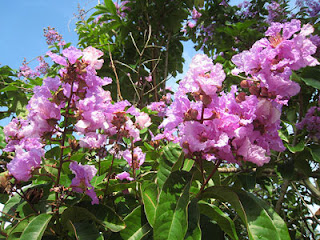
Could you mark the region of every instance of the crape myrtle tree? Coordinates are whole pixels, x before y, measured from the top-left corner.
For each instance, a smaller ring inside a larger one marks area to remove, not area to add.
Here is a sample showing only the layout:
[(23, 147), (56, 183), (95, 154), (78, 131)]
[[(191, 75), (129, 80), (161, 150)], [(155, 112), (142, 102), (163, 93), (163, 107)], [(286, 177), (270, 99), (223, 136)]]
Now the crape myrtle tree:
[[(295, 7), (287, 1), (245, 1), (238, 6), (232, 6), (226, 0), (208, 1), (135, 0), (114, 2), (106, 0), (84, 16), (82, 11), (76, 30), (79, 36), (78, 47), (65, 42), (55, 29), (49, 27), (43, 31), (50, 49), (45, 55), (38, 58), (39, 66), (32, 70), (25, 61), (17, 72), (6, 65), (0, 68), (1, 118), (10, 118), (10, 124), (1, 128), (1, 202), (4, 206), (1, 212), (1, 225), (0, 234), (2, 239), (277, 239), (318, 239), (319, 215), (316, 211), (320, 200), (319, 177), (320, 147), (319, 49), (320, 42), (318, 21), (320, 5), (317, 1), (297, 1)], [(174, 93), (166, 83), (183, 70), (183, 43), (191, 39), (205, 54), (195, 55)], [(50, 59), (53, 63), (50, 67), (45, 59)]]

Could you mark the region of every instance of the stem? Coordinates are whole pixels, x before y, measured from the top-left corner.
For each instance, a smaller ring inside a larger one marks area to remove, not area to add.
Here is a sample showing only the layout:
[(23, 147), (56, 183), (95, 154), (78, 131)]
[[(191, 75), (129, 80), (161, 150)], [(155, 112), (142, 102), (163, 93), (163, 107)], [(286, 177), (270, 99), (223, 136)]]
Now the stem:
[(202, 186), (198, 194), (197, 193), (197, 197), (202, 193), (205, 187), (208, 183), (209, 181), (212, 177), (218, 168), (218, 167), (221, 163), (223, 161), (219, 159), (216, 163), (212, 171), (205, 181), (202, 185)]
[(279, 198), (277, 202), (275, 207), (275, 211), (279, 214), (281, 209), (282, 203), (284, 199), (284, 197), (286, 193), (287, 189), (289, 185), (289, 181), (288, 179), (284, 179), (284, 181), (281, 187), (280, 197)]
[(205, 178), (205, 174), (204, 173), (202, 159), (201, 158), (197, 158), (198, 164), (199, 162), (200, 169), (202, 176), (203, 181), (202, 182), (204, 183), (206, 179)]
[(120, 85), (119, 79), (117, 74), (115, 66), (113, 61), (111, 52), (110, 47), (110, 45), (108, 45), (109, 49), (109, 55), (111, 63), (112, 68), (116, 78), (117, 90), (117, 96), (118, 100), (122, 101), (123, 99), (121, 94)]
[(200, 123), (203, 124), (204, 120), (204, 112), (205, 108), (203, 102), (202, 105), (201, 116)]
[[(65, 147), (65, 143), (67, 131), (68, 123), (68, 117), (72, 98), (73, 94), (73, 87), (75, 79), (73, 79), (71, 84), (70, 95), (67, 102), (66, 109), (66, 113), (64, 117), (64, 127), (62, 135), (61, 144), (60, 158), (58, 170), (57, 177), (54, 187), (58, 187), (59, 185), (61, 175), (62, 167), (62, 166), (65, 161), (63, 159), (63, 154)], [(59, 228), (60, 223), (59, 218), (59, 209), (60, 205), (58, 204), (59, 194), (57, 191), (55, 194), (55, 204), (57, 227)]]
[(111, 176), (113, 165), (114, 164), (115, 154), (113, 154), (112, 161), (110, 166), (109, 171), (107, 178), (107, 183), (104, 193), (104, 198), (106, 197), (107, 191), (109, 185), (109, 181)]
[[(155, 86), (157, 85), (156, 80), (156, 73), (155, 68), (155, 64), (152, 60), (152, 70), (153, 68), (152, 75), (153, 85)], [(154, 91), (155, 102), (158, 102), (158, 95), (157, 88), (155, 88)], [(152, 59), (156, 58), (155, 57), (155, 49), (152, 49)]]
[(133, 139), (131, 136), (130, 140), (131, 138), (131, 156), (132, 158), (131, 163), (133, 175), (134, 180), (135, 178), (135, 172), (134, 157), (134, 146)]
[(27, 199), (25, 194), (23, 190), (21, 188), (20, 190), (22, 194), (22, 196), (17, 190), (16, 193), (26, 201), (27, 201), (27, 202), (34, 212), (38, 215), (39, 215), (39, 213), (34, 207), (28, 199)]

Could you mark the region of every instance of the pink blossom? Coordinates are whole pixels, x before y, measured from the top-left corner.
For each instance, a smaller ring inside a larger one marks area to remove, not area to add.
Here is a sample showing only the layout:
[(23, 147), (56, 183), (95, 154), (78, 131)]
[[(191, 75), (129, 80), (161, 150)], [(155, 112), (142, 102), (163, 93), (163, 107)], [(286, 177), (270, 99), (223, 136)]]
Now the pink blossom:
[(151, 125), (151, 119), (147, 113), (141, 112), (136, 118), (136, 123), (140, 128), (141, 129), (148, 127)]
[(57, 91), (61, 84), (60, 78), (57, 76), (53, 78), (49, 77), (43, 79), (43, 85), (47, 87), (48, 87), (48, 89), (53, 91)]
[(71, 186), (74, 191), (81, 193), (85, 192), (86, 194), (92, 198), (92, 204), (99, 204), (99, 201), (97, 197), (93, 187), (90, 182), (97, 172), (97, 169), (92, 165), (86, 165), (78, 164), (78, 163), (74, 161), (74, 162), (70, 163), (69, 167), (73, 174), (76, 176), (72, 179)]
[(267, 157), (266, 154), (266, 150), (263, 148), (257, 145), (252, 144), (247, 137), (242, 143), (242, 146), (238, 149), (237, 154), (244, 157), (245, 160), (248, 161), (252, 162), (258, 165), (259, 166), (261, 166), (270, 161), (270, 157)]
[(88, 148), (99, 148), (105, 145), (107, 141), (106, 136), (101, 134), (99, 134), (95, 132), (90, 132), (85, 134), (85, 137), (80, 139), (79, 144), (81, 147)]
[(121, 173), (116, 175), (116, 179), (123, 180), (133, 181), (134, 180), (131, 176), (130, 178), (130, 174), (127, 172), (123, 172)]
[(103, 52), (93, 47), (89, 46), (83, 50), (83, 55), (82, 60), (86, 63), (93, 67), (95, 69), (101, 69), (102, 65), (104, 61), (103, 59), (98, 60), (98, 58), (102, 57), (103, 56)]
[[(144, 163), (146, 154), (141, 151), (143, 150), (139, 147), (135, 147), (132, 154), (132, 151), (128, 149), (124, 151), (122, 155), (123, 157), (128, 163), (130, 167), (135, 167), (133, 168), (137, 169)], [(133, 159), (132, 161), (132, 157), (133, 155)]]
[(16, 154), (13, 160), (7, 164), (7, 166), (9, 173), (13, 175), (17, 180), (22, 181), (28, 181), (31, 177), (32, 172), (37, 168), (39, 168), (41, 163), (41, 158), (44, 154), (44, 151), (41, 149), (31, 149), (28, 151), (24, 151), (21, 147), (17, 147), (16, 150)]
[(84, 54), (81, 52), (82, 51), (78, 49), (73, 46), (71, 46), (67, 48), (62, 51), (63, 56), (65, 56), (71, 64), (73, 64)]
[(149, 77), (145, 77), (145, 80), (148, 82), (152, 82), (152, 75), (147, 76)]

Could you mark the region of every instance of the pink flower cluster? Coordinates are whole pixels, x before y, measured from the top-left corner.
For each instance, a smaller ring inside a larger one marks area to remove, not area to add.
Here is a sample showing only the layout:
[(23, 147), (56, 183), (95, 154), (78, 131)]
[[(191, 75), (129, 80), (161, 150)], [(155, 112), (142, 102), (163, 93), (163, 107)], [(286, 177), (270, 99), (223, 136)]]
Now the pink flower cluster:
[(44, 60), (41, 56), (37, 58), (39, 62), (39, 65), (33, 71), (28, 65), (28, 63), (26, 63), (26, 59), (25, 58), (22, 64), (22, 65), (19, 70), (18, 77), (24, 76), (26, 78), (35, 78), (46, 74), (49, 66)]
[[(79, 142), (79, 147), (94, 149), (103, 149), (108, 145), (123, 145), (122, 138), (132, 139), (131, 145), (127, 146), (129, 150), (115, 150), (117, 157), (123, 157), (133, 170), (137, 169), (144, 163), (145, 155), (140, 148), (133, 145), (140, 140), (140, 130), (151, 125), (151, 119), (147, 114), (134, 107), (127, 101), (112, 103), (110, 91), (106, 91), (101, 87), (111, 83), (112, 79), (107, 77), (103, 78), (98, 77), (96, 71), (103, 66), (103, 52), (92, 47), (88, 47), (82, 51), (72, 46), (62, 50), (62, 55), (50, 51), (46, 54), (57, 64), (60, 65), (59, 76), (53, 78), (48, 77), (43, 80), (43, 85), (34, 88), (34, 95), (30, 100), (27, 106), (29, 113), (26, 120), (14, 119), (4, 130), (8, 144), (4, 150), (16, 153), (15, 157), (8, 165), (8, 170), (16, 179), (26, 181), (30, 179), (33, 171), (41, 166), (41, 159), (44, 155), (43, 142), (48, 139), (59, 138), (65, 129), (59, 128), (59, 122), (67, 117), (75, 119), (75, 129), (80, 137)], [(89, 183), (96, 172), (93, 166), (81, 165), (72, 162), (70, 169), (76, 174), (76, 178), (72, 181), (72, 186), (75, 191), (84, 192), (93, 199), (92, 203), (98, 203), (93, 188)], [(65, 112), (62, 119), (62, 112)]]
[(316, 46), (306, 37), (314, 31), (311, 25), (306, 25), (301, 28), (300, 20), (293, 20), (288, 23), (273, 23), (266, 33), (267, 38), (262, 39), (255, 43), (251, 49), (234, 56), (231, 60), (239, 67), (232, 72), (236, 73), (245, 72), (249, 80), (242, 81), (240, 85), (243, 89), (248, 88), (249, 95), (245, 91), (239, 92), (236, 86), (232, 86), (229, 93), (221, 92), (222, 84), (226, 76), (220, 64), (215, 64), (205, 55), (197, 55), (193, 58), (186, 76), (180, 83), (179, 88), (174, 97), (174, 101), (166, 113), (166, 117), (160, 127), (164, 128), (164, 132), (156, 137), (179, 142), (186, 154), (196, 160), (202, 159), (213, 160), (217, 159), (240, 163), (244, 161), (250, 161), (260, 166), (270, 161), (270, 150), (281, 151), (285, 149), (278, 133), (280, 126), (280, 120), (282, 104), (290, 97), (298, 93), (300, 89), (298, 84), (290, 80), (291, 72), (307, 66), (316, 66), (319, 62), (312, 56), (316, 51)]
[(279, 129), (281, 109), (278, 105), (264, 98), (253, 95), (248, 96), (244, 93), (239, 93), (236, 86), (232, 86), (231, 91), (227, 94), (221, 91), (222, 84), (226, 76), (222, 68), (221, 64), (214, 65), (211, 59), (204, 55), (199, 54), (194, 57), (185, 78), (180, 83), (179, 88), (174, 97), (174, 101), (166, 114), (166, 118), (163, 122), (160, 127), (164, 128), (164, 133), (160, 136), (167, 139), (173, 138), (181, 145), (185, 153), (190, 157), (194, 157), (211, 161), (219, 159), (229, 162), (241, 163), (243, 161), (249, 161), (261, 166), (269, 161), (270, 150), (282, 151), (284, 148), (277, 131)]
[(284, 17), (285, 11), (278, 2), (274, 1), (272, 1), (267, 7), (268, 12), (267, 21), (269, 23), (276, 22), (277, 20), (278, 19)]
[(48, 29), (44, 29), (44, 35), (46, 39), (47, 44), (50, 45), (55, 45), (53, 44), (58, 43), (60, 45), (65, 45), (65, 43), (62, 39), (62, 36), (54, 29), (56, 28), (48, 27), (46, 28)]
[[(314, 106), (308, 110), (306, 115), (304, 119), (303, 117), (303, 120), (297, 124), (296, 125), (297, 129), (301, 130), (305, 128), (307, 131), (309, 136), (315, 140), (315, 141), (319, 141), (320, 139), (320, 107)], [(319, 106), (320, 104), (320, 97), (319, 99)]]
[(308, 66), (314, 66), (320, 63), (313, 57), (310, 55), (316, 53), (317, 47), (306, 37), (313, 32), (313, 28), (310, 24), (304, 25), (301, 29), (301, 22), (295, 19), (287, 23), (272, 23), (271, 25), (265, 33), (268, 38), (264, 38), (256, 42), (251, 49), (236, 55), (232, 58), (233, 63), (238, 67), (232, 73), (237, 74), (243, 72), (252, 78), (249, 86), (264, 87), (273, 95), (278, 95), (279, 98), (286, 99), (297, 94), (300, 90), (299, 84), (290, 80), (292, 70), (296, 70)]
[(72, 179), (71, 186), (74, 191), (81, 193), (85, 192), (86, 194), (92, 198), (92, 200), (91, 204), (99, 204), (99, 200), (97, 197), (93, 187), (90, 182), (97, 172), (97, 170), (94, 166), (90, 165), (83, 165), (76, 163), (78, 162), (73, 162), (71, 163), (70, 163), (69, 167), (73, 174), (75, 174), (75, 178)]

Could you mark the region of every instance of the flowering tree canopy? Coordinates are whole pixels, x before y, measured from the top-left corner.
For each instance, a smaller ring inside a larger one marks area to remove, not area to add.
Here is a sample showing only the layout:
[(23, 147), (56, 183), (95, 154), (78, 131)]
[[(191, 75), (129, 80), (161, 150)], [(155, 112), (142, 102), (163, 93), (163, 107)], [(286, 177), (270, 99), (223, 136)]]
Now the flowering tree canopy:
[[(43, 31), (50, 50), (38, 58), (39, 66), (32, 70), (25, 61), (17, 72), (6, 66), (0, 67), (1, 106), (8, 109), (0, 113), (0, 119), (10, 118), (8, 125), (1, 127), (1, 202), (4, 206), (1, 215), (2, 223), (0, 233), (4, 239), (152, 239), (160, 240), (183, 239), (316, 239), (320, 236), (319, 229), (320, 170), (320, 102), (319, 23), (320, 5), (315, 1), (297, 1), (294, 9), (284, 0), (243, 1), (239, 6), (230, 5), (229, 0), (185, 1), (142, 0), (116, 1), (106, 0), (92, 11), (90, 16), (80, 18), (76, 30), (79, 36), (79, 46), (70, 46), (54, 28), (49, 27)], [(172, 92), (169, 79), (183, 70), (183, 41), (193, 40), (196, 49), (203, 51), (193, 57), (183, 78), (177, 80), (178, 88)]]

